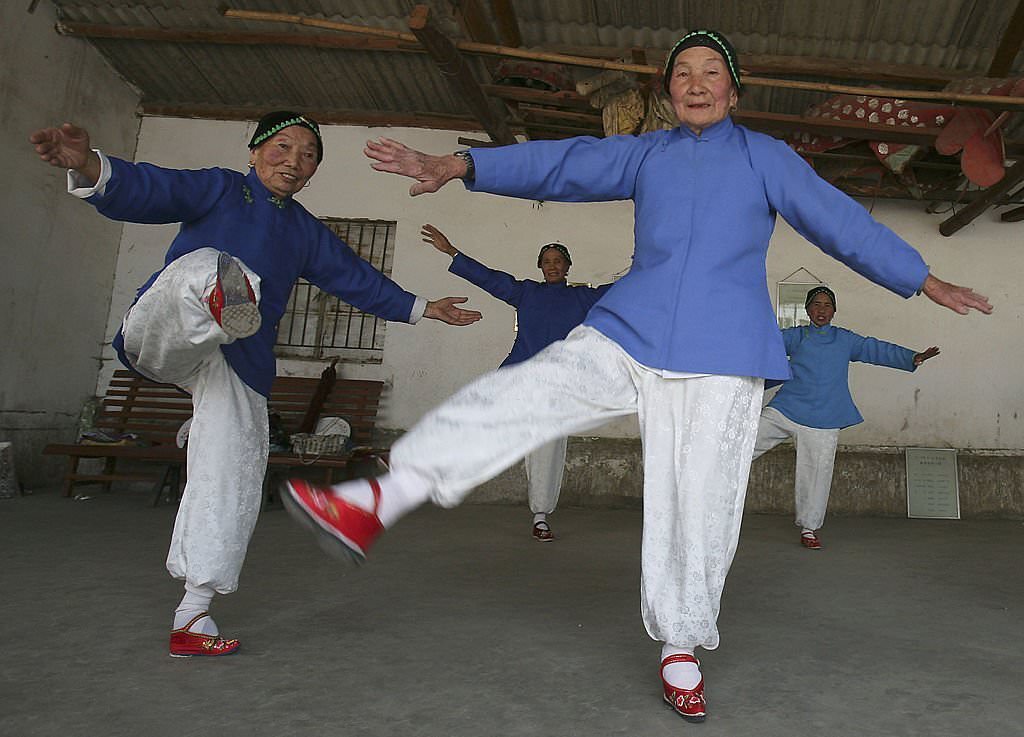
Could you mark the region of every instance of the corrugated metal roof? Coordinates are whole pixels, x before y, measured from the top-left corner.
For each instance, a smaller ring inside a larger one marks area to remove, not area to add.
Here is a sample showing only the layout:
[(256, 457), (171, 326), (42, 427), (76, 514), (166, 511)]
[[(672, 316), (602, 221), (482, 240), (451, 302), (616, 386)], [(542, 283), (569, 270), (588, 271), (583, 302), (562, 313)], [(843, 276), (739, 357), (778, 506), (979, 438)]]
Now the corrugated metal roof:
[[(742, 55), (769, 54), (921, 65), (980, 74), (987, 68), (1015, 8), (1008, 0), (846, 0), (839, 6), (831, 0), (618, 0), (517, 0), (513, 5), (525, 48), (592, 47), (667, 49), (683, 31), (700, 26), (715, 27), (729, 37)], [(311, 111), (366, 112), (470, 117), (469, 105), (455, 93), (427, 54), (289, 46), (96, 39), (92, 41), (121, 75), (141, 91), (143, 106), (250, 109), (284, 106)], [(64, 21), (123, 27), (322, 35), (330, 32), (296, 26), (226, 18), (219, 12), (224, 0), (168, 0), (145, 4), (132, 0), (54, 0)], [(232, 0), (230, 8), (299, 15), (409, 33), (408, 18), (415, 4), (410, 0)], [(748, 109), (798, 114), (828, 95), (822, 93), (783, 89), (750, 88), (742, 103)], [(450, 38), (464, 38), (449, 1), (429, 0), (433, 24)], [(469, 56), (468, 61), (476, 79), (486, 83), (488, 58)], [(1024, 52), (1018, 54), (1012, 70), (1024, 75)], [(494, 21), (490, 3), (478, 0), (487, 17)], [(577, 78), (595, 74), (594, 69), (575, 68)]]

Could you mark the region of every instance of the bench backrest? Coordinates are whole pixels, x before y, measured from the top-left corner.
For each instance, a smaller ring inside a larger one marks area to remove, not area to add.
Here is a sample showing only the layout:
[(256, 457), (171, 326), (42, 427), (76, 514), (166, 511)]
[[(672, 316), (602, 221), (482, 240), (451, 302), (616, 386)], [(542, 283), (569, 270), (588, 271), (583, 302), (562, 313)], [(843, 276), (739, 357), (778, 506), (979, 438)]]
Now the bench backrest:
[(160, 384), (145, 380), (126, 370), (116, 370), (94, 419), (94, 427), (118, 433), (133, 433), (154, 444), (174, 444), (178, 429), (192, 414), (191, 396), (172, 385)]
[[(127, 370), (116, 370), (94, 420), (94, 427), (118, 433), (134, 433), (153, 444), (174, 444), (179, 427), (192, 415), (191, 396), (172, 385), (155, 383), (141, 378)], [(342, 417), (352, 426), (352, 442), (356, 445), (372, 444), (373, 431), (384, 383), (379, 381), (347, 379), (339, 379), (334, 381), (316, 416), (323, 417)], [(306, 416), (320, 380), (319, 378), (279, 376), (273, 382), (268, 411), (280, 414), (285, 431), (295, 434)]]

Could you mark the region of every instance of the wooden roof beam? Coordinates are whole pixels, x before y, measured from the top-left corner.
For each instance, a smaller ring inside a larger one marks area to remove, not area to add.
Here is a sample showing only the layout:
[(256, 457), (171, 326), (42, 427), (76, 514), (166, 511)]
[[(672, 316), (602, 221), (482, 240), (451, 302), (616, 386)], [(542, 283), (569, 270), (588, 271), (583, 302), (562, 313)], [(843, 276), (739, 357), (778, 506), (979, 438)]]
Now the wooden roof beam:
[(359, 34), (345, 35), (341, 33), (320, 34), (288, 32), (265, 32), (189, 29), (175, 29), (72, 22), (63, 21), (56, 23), (56, 31), (62, 35), (80, 38), (162, 42), (179, 44), (200, 43), (223, 45), (273, 45), (373, 51), (386, 51), (423, 54), (424, 50), (412, 39), (376, 37)]
[[(476, 119), (466, 116), (452, 116), (434, 113), (416, 113), (357, 110), (324, 110), (311, 109), (304, 111), (322, 125), (345, 125), (375, 127), (400, 127), (427, 128), (436, 130), (481, 131), (481, 125)], [(153, 103), (141, 103), (139, 113), (144, 115), (212, 120), (255, 121), (267, 113), (266, 106), (242, 106), (188, 105)]]
[(1024, 0), (1018, 0), (1017, 6), (1006, 28), (995, 53), (986, 75), (988, 77), (1004, 77), (1009, 75), (1013, 62), (1018, 54), (1024, 41)]
[(457, 0), (453, 5), (456, 19), (466, 36), (474, 41), (491, 44), (498, 44), (498, 38), (485, 13), (478, 0)]
[[(1024, 97), (966, 94), (943, 91), (881, 88), (779, 79), (741, 75), (741, 82), (746, 85), (787, 88), (841, 94), (881, 96), (915, 100), (961, 103), (1000, 110), (1024, 110)], [(507, 57), (603, 69), (611, 69), (643, 75), (660, 74), (660, 67), (576, 56), (534, 51), (474, 42), (462, 42), (454, 43), (436, 31), (432, 31), (436, 37), (444, 40), (445, 44), (463, 52)], [(296, 15), (227, 9), (223, 12), (226, 17), (288, 23), (391, 38), (403, 37), (409, 41), (408, 35), (389, 30), (354, 25)], [(429, 14), (424, 6), (415, 6), (414, 17), (420, 7), (423, 14)]]
[(866, 123), (743, 110), (742, 108), (732, 114), (735, 121), (756, 130), (789, 133), (800, 133), (805, 132), (818, 135), (906, 144), (932, 146), (942, 128), (925, 128)]
[(525, 104), (518, 106), (519, 112), (531, 118), (543, 118), (577, 123), (585, 125), (593, 125), (599, 128), (603, 127), (601, 111), (587, 113), (541, 107)]
[(1024, 179), (1024, 161), (1018, 161), (1007, 168), (1003, 177), (1000, 181), (988, 188), (972, 202), (954, 215), (941, 223), (939, 227), (940, 233), (944, 236), (950, 236), (975, 219), (991, 206), (995, 204), (1003, 195), (1008, 193)]
[(501, 143), (515, 143), (516, 139), (509, 129), (504, 119), (494, 112), (480, 85), (473, 76), (465, 60), (453, 42), (429, 24), (429, 8), (425, 5), (416, 5), (409, 18), (409, 27), (417, 39), (437, 65), (440, 72), (458, 96), (464, 100), (483, 128), (494, 141)]
[(1005, 222), (1017, 222), (1024, 221), (1024, 206), (1018, 207), (1001, 214), (1001, 220)]
[[(905, 82), (939, 88), (956, 79), (984, 75), (984, 70), (970, 71), (944, 69), (931, 66), (807, 56), (760, 54), (739, 54), (740, 68), (747, 73), (792, 75), (823, 78), (850, 79), (891, 82)], [(548, 44), (536, 50), (609, 60), (631, 58), (636, 59), (634, 48)], [(644, 49), (649, 60), (645, 63), (660, 67), (663, 63), (665, 49)]]
[(522, 47), (522, 38), (517, 18), (511, 0), (491, 0), (491, 5), (503, 44), (510, 47)]
[(594, 109), (585, 98), (574, 91), (562, 91), (554, 92), (510, 85), (483, 85), (482, 89), (486, 94), (506, 100), (537, 105), (544, 105), (580, 111), (593, 111)]

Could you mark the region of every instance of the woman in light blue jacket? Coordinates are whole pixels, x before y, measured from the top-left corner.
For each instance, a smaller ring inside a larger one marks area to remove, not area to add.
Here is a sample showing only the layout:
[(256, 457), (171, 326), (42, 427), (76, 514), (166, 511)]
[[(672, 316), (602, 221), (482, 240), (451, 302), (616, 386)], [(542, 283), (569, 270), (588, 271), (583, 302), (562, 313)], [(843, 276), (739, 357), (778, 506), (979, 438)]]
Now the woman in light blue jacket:
[(855, 361), (913, 371), (925, 361), (939, 354), (939, 348), (934, 346), (920, 353), (894, 344), (863, 336), (831, 324), (836, 308), (836, 296), (829, 287), (819, 286), (809, 290), (804, 304), (812, 324), (785, 329), (782, 333), (793, 377), (785, 382), (761, 413), (753, 458), (758, 458), (788, 438), (793, 438), (797, 453), (795, 494), (796, 524), (801, 527), (801, 543), (806, 549), (819, 550), (821, 544), (816, 532), (822, 526), (829, 496), (839, 430), (864, 421), (852, 399), (848, 384), (849, 363)]

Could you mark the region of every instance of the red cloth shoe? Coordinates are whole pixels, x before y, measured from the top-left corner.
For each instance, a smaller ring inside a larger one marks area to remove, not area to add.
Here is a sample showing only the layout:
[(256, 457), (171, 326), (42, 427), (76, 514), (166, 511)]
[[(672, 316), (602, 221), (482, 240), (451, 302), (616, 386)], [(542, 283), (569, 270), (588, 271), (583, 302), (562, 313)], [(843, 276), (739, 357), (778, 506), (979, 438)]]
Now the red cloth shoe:
[(549, 525), (546, 521), (540, 520), (533, 525), (532, 534), (533, 538), (541, 542), (553, 541), (555, 537)]
[(373, 511), (368, 511), (352, 504), (336, 494), (331, 487), (316, 487), (301, 479), (291, 479), (284, 484), (281, 496), (287, 510), (294, 518), (314, 533), (323, 549), (332, 556), (361, 563), (365, 559), (367, 551), (384, 530), (377, 513), (379, 509), (381, 496), (380, 486), (375, 478), (365, 479), (370, 485), (374, 501)]
[(249, 281), (237, 260), (226, 252), (220, 252), (218, 259), (217, 281), (208, 299), (209, 311), (216, 321), (229, 336), (238, 339), (251, 336), (259, 330), (261, 323), (261, 317), (254, 292)]
[(820, 550), (822, 547), (821, 543), (815, 532), (811, 531), (806, 531), (801, 533), (800, 543), (803, 547), (814, 550)]
[(706, 714), (706, 704), (704, 694), (704, 682), (702, 677), (696, 687), (692, 690), (676, 687), (667, 682), (664, 677), (664, 669), (668, 664), (683, 662), (692, 662), (699, 668), (699, 661), (692, 655), (684, 653), (667, 656), (661, 663), (661, 677), (663, 685), (665, 702), (671, 706), (675, 712), (687, 720), (693, 722), (704, 722)]
[(219, 636), (196, 633), (189, 631), (192, 626), (203, 617), (209, 617), (208, 613), (203, 612), (189, 621), (183, 628), (172, 630), (170, 636), (169, 651), (170, 657), (216, 656), (231, 655), (238, 651), (241, 643), (236, 639), (226, 639)]

